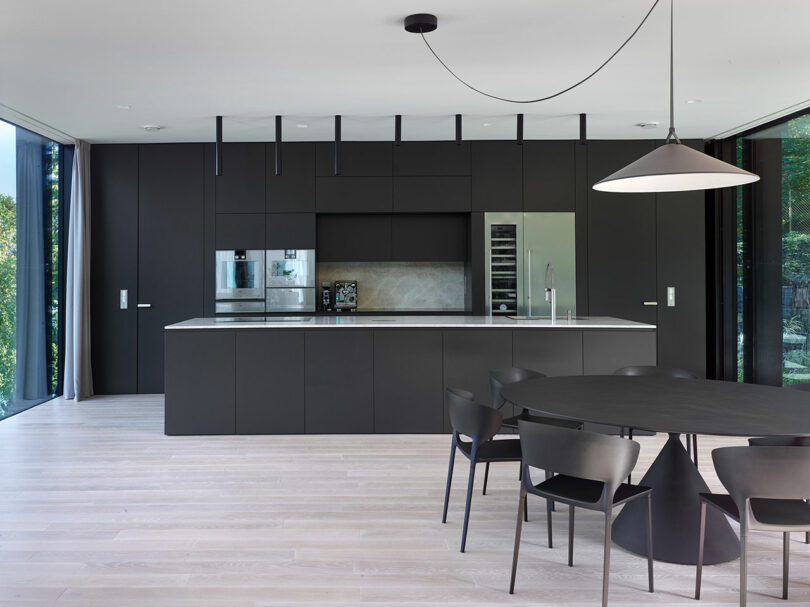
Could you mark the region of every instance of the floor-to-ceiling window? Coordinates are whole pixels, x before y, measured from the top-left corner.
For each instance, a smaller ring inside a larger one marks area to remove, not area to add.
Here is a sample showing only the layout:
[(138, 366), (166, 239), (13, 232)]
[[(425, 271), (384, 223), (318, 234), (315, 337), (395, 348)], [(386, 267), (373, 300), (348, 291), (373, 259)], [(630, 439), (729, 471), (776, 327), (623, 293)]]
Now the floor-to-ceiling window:
[(61, 144), (0, 120), (0, 418), (6, 417), (52, 397), (58, 391), (59, 343), (59, 271), (61, 224), (61, 207), (64, 196), (64, 173)]

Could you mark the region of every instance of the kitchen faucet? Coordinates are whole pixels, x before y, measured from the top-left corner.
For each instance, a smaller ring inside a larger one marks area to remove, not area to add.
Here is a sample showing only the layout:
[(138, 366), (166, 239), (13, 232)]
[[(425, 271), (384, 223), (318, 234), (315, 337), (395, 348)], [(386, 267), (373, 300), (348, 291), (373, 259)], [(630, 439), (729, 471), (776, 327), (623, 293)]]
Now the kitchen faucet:
[(556, 288), (554, 287), (555, 275), (554, 269), (551, 263), (548, 263), (546, 268), (545, 279), (545, 301), (550, 302), (551, 304), (551, 319), (552, 325), (556, 320)]

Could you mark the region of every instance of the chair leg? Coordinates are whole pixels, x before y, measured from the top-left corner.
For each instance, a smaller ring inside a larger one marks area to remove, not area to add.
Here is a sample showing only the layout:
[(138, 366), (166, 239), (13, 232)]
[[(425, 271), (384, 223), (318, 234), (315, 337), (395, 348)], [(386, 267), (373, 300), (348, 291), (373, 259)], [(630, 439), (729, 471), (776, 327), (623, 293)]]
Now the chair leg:
[(450, 491), (453, 471), (456, 446), (456, 440), (454, 435), (451, 445), (451, 448), (446, 485), (446, 489), (442, 519), (442, 523), (446, 523)]
[(547, 518), (547, 524), (548, 546), (549, 548), (553, 548), (552, 525), (552, 520), (553, 504), (551, 500), (547, 498), (546, 502)]
[(605, 514), (605, 526), (604, 549), (603, 577), (602, 598), (602, 607), (607, 607), (609, 581), (610, 559), (611, 535), (611, 512), (609, 509)]
[(569, 505), (569, 527), (568, 534), (569, 538), (568, 555), (568, 566), (571, 567), (573, 566), (573, 555), (574, 533), (575, 513), (575, 509), (574, 505)]
[[(631, 427), (629, 428), (628, 429), (628, 439), (631, 440), (633, 439), (633, 428)], [(632, 473), (630, 473), (627, 480), (628, 484), (632, 483)]]
[(693, 433), (692, 437), (693, 453), (693, 460), (696, 467), (698, 467), (698, 454), (697, 439), (697, 435)]
[(740, 560), (740, 607), (746, 607), (747, 591), (747, 532), (745, 529), (741, 529), (740, 540), (741, 553)]
[(524, 515), (522, 511), (525, 507), (526, 502), (527, 492), (521, 484), (521, 489), (519, 501), (519, 505), (516, 526), (515, 538), (509, 593), (514, 595), (514, 588), (516, 575), (516, 571), (519, 549), (522, 527), (522, 523)]
[(486, 491), (487, 485), (490, 462), (486, 462), (485, 469), (485, 473), (483, 487), (482, 495), (486, 495)]
[(691, 459), (692, 459), (692, 435), (690, 434), (686, 434), (685, 436), (687, 456)]
[(525, 522), (528, 522), (528, 509), (527, 496), (528, 495), (524, 496), (524, 518)]
[(782, 536), (782, 598), (787, 601), (787, 592), (788, 580), (790, 577), (790, 533), (786, 532)]
[(654, 592), (653, 554), (652, 527), (651, 493), (648, 493), (646, 498), (647, 504), (647, 511), (646, 515), (647, 531), (648, 573), (648, 589), (650, 593)]
[[(545, 471), (545, 480), (549, 480), (553, 475), (553, 473), (549, 471)], [(550, 502), (551, 506), (551, 510), (552, 512), (556, 511), (556, 506), (554, 501), (552, 500), (546, 500)]]
[(805, 542), (806, 544), (810, 544), (810, 532), (806, 532), (805, 538)]
[(471, 502), (473, 490), (477, 450), (475, 446), (473, 446), (470, 457), (470, 469), (469, 473), (467, 493), (464, 519), (461, 546), (460, 552), (465, 552), (466, 540)]
[(705, 531), (706, 520), (707, 504), (701, 501), (700, 519), (699, 538), (699, 545), (696, 572), (695, 600), (699, 600), (700, 596), (702, 576), (703, 559), (704, 553)]

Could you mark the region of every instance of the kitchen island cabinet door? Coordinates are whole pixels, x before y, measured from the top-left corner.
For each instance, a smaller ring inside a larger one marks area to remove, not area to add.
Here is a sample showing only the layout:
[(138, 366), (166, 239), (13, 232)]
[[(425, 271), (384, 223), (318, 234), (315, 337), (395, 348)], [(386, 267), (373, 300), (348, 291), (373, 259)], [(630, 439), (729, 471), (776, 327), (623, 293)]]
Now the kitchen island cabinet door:
[(374, 433), (443, 433), (442, 336), (441, 330), (379, 330), (374, 332)]
[(325, 434), (340, 433), (351, 434), (370, 433), (374, 432), (373, 387), (373, 347), (372, 330), (361, 330), (342, 329), (337, 331), (323, 330), (306, 332), (306, 433), (311, 434)]
[(184, 331), (165, 331), (165, 435), (204, 435), (235, 434), (235, 336), (233, 331)]
[(238, 332), (236, 338), (236, 434), (303, 434), (305, 430), (305, 382), (304, 363), (305, 334), (301, 331), (284, 331), (271, 332), (255, 331)]
[[(459, 388), (470, 391), (474, 394), (476, 401), (482, 404), (491, 404), (489, 377), (490, 371), (497, 368), (511, 367), (513, 359), (512, 330), (481, 329), (445, 330), (443, 335), (444, 345), (443, 359), (444, 379), (444, 387)], [(445, 406), (445, 431), (451, 431), (449, 420)]]

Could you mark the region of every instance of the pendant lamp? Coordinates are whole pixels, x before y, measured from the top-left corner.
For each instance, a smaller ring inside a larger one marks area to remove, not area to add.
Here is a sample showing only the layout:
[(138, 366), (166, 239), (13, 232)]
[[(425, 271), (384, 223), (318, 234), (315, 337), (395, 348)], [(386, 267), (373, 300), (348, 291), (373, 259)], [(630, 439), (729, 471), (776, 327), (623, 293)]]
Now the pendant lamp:
[(681, 144), (674, 127), (673, 63), (673, 0), (670, 0), (670, 125), (665, 144), (593, 185), (594, 190), (609, 192), (638, 193), (689, 191), (742, 185), (758, 181), (760, 176), (744, 170)]

